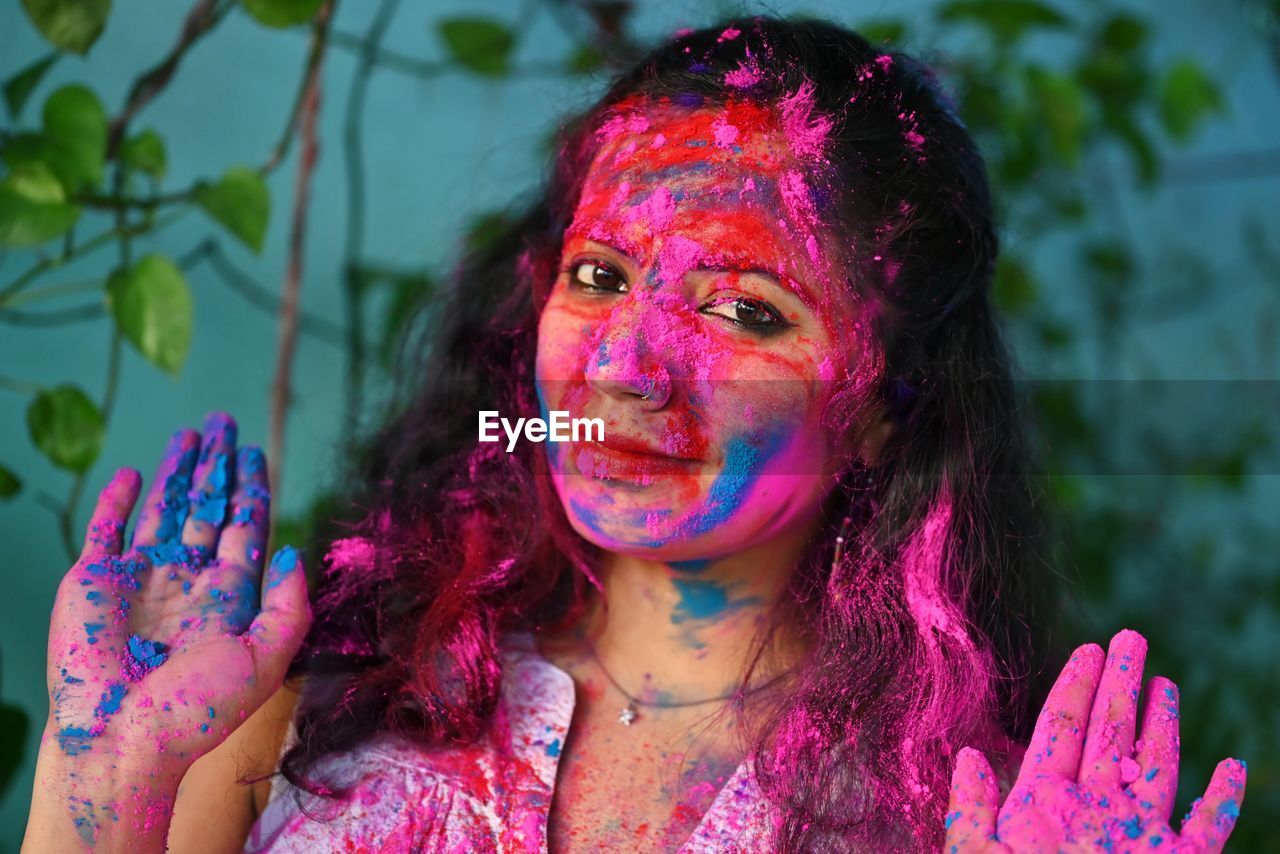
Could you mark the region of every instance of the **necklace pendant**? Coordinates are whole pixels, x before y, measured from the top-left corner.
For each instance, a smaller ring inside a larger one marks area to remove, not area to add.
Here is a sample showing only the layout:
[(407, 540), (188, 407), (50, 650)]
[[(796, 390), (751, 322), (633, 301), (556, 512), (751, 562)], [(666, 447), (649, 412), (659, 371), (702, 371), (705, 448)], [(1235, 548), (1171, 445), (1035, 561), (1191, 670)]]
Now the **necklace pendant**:
[(618, 714), (618, 720), (625, 726), (630, 726), (637, 717), (637, 713), (633, 704), (628, 704), (625, 708), (621, 709)]

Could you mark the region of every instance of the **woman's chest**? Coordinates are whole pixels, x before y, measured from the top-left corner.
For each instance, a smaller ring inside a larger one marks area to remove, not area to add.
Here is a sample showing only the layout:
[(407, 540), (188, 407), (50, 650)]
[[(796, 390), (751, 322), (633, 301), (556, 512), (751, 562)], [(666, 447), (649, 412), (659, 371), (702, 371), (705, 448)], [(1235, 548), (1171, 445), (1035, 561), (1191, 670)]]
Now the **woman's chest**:
[(636, 733), (635, 744), (606, 736), (568, 744), (561, 758), (548, 823), (548, 848), (551, 853), (609, 850), (646, 851), (677, 851), (697, 829), (723, 789), (738, 769), (739, 760), (705, 753), (688, 755), (668, 750)]

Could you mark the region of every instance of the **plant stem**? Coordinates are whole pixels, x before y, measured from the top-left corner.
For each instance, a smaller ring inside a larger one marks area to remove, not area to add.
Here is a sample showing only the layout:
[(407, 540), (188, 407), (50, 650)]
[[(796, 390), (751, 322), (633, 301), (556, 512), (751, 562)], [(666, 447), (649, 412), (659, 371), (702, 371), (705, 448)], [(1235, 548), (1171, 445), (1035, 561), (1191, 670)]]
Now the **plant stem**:
[(344, 161), (347, 189), (347, 214), (342, 267), (344, 274), (344, 304), (347, 341), (346, 397), (340, 447), (349, 448), (354, 439), (362, 406), (365, 346), (363, 309), (365, 289), (359, 262), (363, 253), (365, 229), (365, 185), (361, 126), (368, 84), (382, 39), (398, 6), (398, 0), (383, 0), (363, 40), (364, 47), (353, 75), (345, 107), (344, 124)]
[[(295, 182), (295, 193), (289, 247), (289, 260), (282, 287), (276, 368), (270, 395), (269, 453), (269, 481), (275, 494), (282, 494), (285, 426), (292, 393), (291, 382), (299, 320), (299, 297), (303, 264), (307, 214), (311, 183), (318, 154), (317, 125), (321, 102), (320, 73), (323, 50), (319, 57), (309, 61), (299, 131), (302, 138), (302, 145)], [(335, 4), (334, 0), (328, 0), (317, 13), (313, 23), (313, 40), (322, 49), (327, 40), (327, 33)]]
[(10, 304), (10, 297), (25, 288), (40, 276), (49, 271), (60, 267), (72, 260), (88, 254), (119, 239), (138, 236), (156, 231), (170, 224), (185, 215), (191, 209), (186, 208), (175, 211), (168, 216), (126, 227), (128, 233), (122, 233), (118, 225), (76, 246), (69, 251), (59, 255), (43, 259), (35, 264), (11, 283), (0, 290), (0, 305)]

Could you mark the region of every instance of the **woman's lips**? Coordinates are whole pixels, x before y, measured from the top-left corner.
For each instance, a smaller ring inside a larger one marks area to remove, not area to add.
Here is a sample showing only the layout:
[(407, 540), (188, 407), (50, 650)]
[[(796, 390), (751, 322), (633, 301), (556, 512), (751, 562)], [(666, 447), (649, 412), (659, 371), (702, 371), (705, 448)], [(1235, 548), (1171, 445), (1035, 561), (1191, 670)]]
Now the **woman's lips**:
[(574, 443), (574, 460), (579, 472), (588, 477), (632, 481), (646, 484), (654, 482), (655, 478), (666, 476), (685, 476), (697, 474), (703, 464), (699, 461), (674, 457), (653, 452), (643, 445), (634, 441), (610, 437), (608, 445), (595, 441)]

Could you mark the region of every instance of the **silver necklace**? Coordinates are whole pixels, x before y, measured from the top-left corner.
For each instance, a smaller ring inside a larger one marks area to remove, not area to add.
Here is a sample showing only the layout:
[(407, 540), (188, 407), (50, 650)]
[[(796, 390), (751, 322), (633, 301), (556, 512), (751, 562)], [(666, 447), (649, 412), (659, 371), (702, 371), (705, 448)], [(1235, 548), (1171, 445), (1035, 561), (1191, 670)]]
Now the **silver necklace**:
[(776, 678), (748, 691), (737, 690), (722, 696), (698, 700), (679, 702), (655, 702), (640, 700), (625, 690), (610, 673), (596, 654), (595, 645), (590, 643), (589, 647), (591, 656), (609, 681), (629, 702), (618, 711), (617, 720), (623, 725), (628, 727), (639, 718), (638, 706), (657, 708), (670, 708), (685, 707), (725, 701), (736, 697), (742, 698), (772, 683)]

